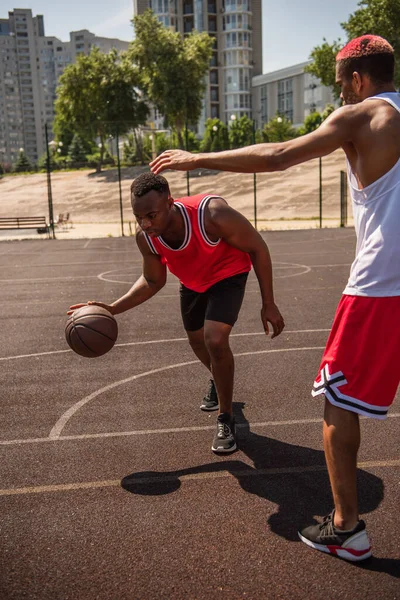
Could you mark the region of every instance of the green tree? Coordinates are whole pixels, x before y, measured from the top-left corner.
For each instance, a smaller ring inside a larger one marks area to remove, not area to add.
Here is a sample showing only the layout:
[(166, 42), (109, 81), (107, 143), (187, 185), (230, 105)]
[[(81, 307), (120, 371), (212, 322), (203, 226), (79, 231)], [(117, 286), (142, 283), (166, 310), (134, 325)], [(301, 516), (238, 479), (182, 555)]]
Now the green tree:
[(322, 121), (323, 121), (335, 110), (335, 106), (333, 104), (329, 103), (325, 106), (324, 112), (323, 110), (322, 115)]
[(127, 58), (125, 53), (118, 54), (116, 50), (112, 50), (109, 54), (102, 54), (98, 48), (93, 48), (88, 56), (81, 55), (74, 64), (68, 66), (60, 78), (60, 84), (57, 91), (58, 97), (55, 106), (56, 113), (55, 122), (55, 131), (59, 132), (71, 128), (83, 138), (91, 140), (98, 138), (101, 144), (98, 170), (101, 170), (104, 154), (105, 142), (108, 136), (115, 135), (116, 131), (121, 135), (145, 122), (148, 114), (147, 106), (140, 96), (138, 90), (139, 78), (138, 71)]
[(292, 139), (298, 136), (297, 130), (293, 127), (291, 122), (285, 117), (278, 114), (267, 123), (262, 131), (263, 142), (269, 142), (274, 143), (281, 142)]
[(303, 126), (298, 129), (298, 135), (304, 135), (310, 133), (315, 130), (319, 127), (323, 120), (321, 113), (315, 111), (309, 115), (305, 118)]
[[(358, 5), (358, 9), (352, 14), (346, 22), (340, 23), (349, 40), (367, 34), (379, 35), (388, 40), (394, 48), (396, 61), (395, 82), (396, 87), (400, 87), (400, 0), (361, 0)], [(319, 78), (323, 84), (331, 87), (339, 97), (338, 89), (335, 83), (335, 58), (337, 53), (343, 45), (340, 39), (329, 44), (324, 37), (323, 44), (312, 50), (310, 57), (314, 62), (307, 67), (307, 71)]]
[(68, 155), (72, 162), (79, 163), (85, 162), (87, 153), (89, 155), (90, 150), (79, 135), (80, 134), (75, 134), (68, 149)]
[(229, 135), (230, 143), (232, 148), (238, 148), (251, 145), (255, 142), (254, 136), (253, 121), (245, 115), (232, 121), (229, 130)]
[(177, 132), (180, 147), (185, 148), (184, 130), (187, 125), (196, 125), (201, 115), (203, 97), (205, 90), (205, 75), (207, 74), (212, 53), (213, 39), (206, 33), (193, 32), (183, 38), (180, 33), (171, 31), (160, 23), (150, 9), (141, 15), (134, 17), (133, 22), (135, 30), (135, 40), (131, 43), (128, 55), (133, 64), (138, 65), (141, 81), (141, 85), (150, 101), (154, 106), (165, 118), (169, 126), (174, 128)]
[(216, 118), (212, 119), (207, 119), (203, 138), (200, 145), (201, 152), (217, 151), (220, 150), (226, 150), (230, 148), (229, 134), (227, 126), (223, 122)]
[(32, 171), (32, 166), (24, 151), (22, 150), (19, 152), (19, 156), (16, 163), (15, 162), (14, 171), (17, 172), (27, 172)]

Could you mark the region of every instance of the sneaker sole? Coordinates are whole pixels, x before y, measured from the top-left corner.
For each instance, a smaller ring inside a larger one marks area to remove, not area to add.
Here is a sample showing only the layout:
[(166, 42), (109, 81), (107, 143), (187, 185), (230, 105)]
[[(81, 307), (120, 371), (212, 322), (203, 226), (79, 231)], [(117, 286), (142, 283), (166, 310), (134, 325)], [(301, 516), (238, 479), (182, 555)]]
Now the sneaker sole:
[(212, 446), (211, 448), (214, 453), (220, 453), (224, 454), (234, 452), (237, 448), (237, 444), (235, 443), (231, 448), (227, 449), (219, 447), (215, 448)]
[(355, 550), (350, 548), (344, 548), (340, 546), (328, 546), (314, 543), (309, 540), (303, 536), (298, 531), (298, 535), (301, 541), (305, 543), (308, 546), (319, 551), (330, 554), (351, 562), (357, 562), (365, 560), (372, 556), (371, 548), (369, 548), (364, 551)]
[(217, 405), (210, 407), (208, 407), (204, 405), (200, 405), (200, 409), (203, 411), (207, 411), (208, 412), (218, 410), (219, 407), (218, 404)]

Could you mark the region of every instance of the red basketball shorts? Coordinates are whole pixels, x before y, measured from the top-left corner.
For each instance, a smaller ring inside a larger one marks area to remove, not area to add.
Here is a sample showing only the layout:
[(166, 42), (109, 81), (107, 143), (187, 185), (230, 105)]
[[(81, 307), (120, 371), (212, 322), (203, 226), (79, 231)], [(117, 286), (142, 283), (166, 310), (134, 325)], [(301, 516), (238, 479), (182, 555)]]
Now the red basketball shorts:
[(384, 420), (396, 394), (400, 381), (400, 297), (371, 297), (343, 295), (337, 309), (333, 325), (322, 359), (319, 371), (312, 392), (313, 396), (324, 394), (328, 401), (334, 405), (359, 414)]

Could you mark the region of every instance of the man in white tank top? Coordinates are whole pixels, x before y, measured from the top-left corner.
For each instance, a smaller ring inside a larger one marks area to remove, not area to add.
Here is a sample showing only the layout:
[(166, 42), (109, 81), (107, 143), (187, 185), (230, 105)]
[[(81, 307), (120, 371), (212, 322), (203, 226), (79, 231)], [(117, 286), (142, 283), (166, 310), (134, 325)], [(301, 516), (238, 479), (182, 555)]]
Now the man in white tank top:
[(193, 155), (179, 150), (166, 151), (150, 164), (152, 171), (157, 174), (166, 169), (189, 170), (200, 167), (239, 172), (269, 172), (283, 170), (308, 160), (327, 155), (341, 146), (346, 153), (357, 240), (356, 257), (352, 266), (349, 280), (339, 305), (312, 394), (325, 396), (324, 430), (324, 447), (335, 507), (320, 525), (309, 526), (299, 532), (300, 539), (312, 548), (339, 556), (349, 561), (360, 561), (372, 555), (364, 521), (359, 520), (356, 478), (357, 458), (360, 441), (359, 414), (384, 420), (396, 394), (400, 379), (400, 96), (394, 85), (394, 50), (387, 41), (378, 36), (366, 35), (349, 42), (337, 55), (336, 74), (344, 106), (335, 111), (315, 132), (284, 143), (262, 144), (225, 152)]

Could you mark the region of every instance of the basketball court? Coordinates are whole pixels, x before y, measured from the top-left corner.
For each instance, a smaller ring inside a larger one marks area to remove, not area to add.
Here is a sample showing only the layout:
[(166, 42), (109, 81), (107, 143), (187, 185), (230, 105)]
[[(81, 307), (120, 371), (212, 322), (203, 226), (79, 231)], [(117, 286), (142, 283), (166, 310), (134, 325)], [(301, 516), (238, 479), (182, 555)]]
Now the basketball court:
[(398, 508), (400, 504), (399, 396), (386, 422), (363, 419), (359, 471), (360, 507), (373, 543), (374, 557), (365, 563), (351, 564), (311, 550), (298, 540), (297, 529), (330, 512), (332, 503), (322, 448), (322, 401), (311, 397), (310, 391), (338, 301), (354, 257), (355, 237), (353, 229), (265, 232), (274, 265), (276, 301), (285, 318), (286, 330), (273, 341), (262, 332), (258, 283), (251, 273), (243, 307), (231, 343), (237, 361), (234, 409), (239, 428), (239, 451), (223, 457), (211, 453), (216, 415), (198, 410), (209, 377), (188, 346), (180, 320), (178, 282), (170, 274), (165, 288), (149, 302), (117, 317), (120, 337), (111, 352), (93, 360), (74, 355), (65, 342), (64, 329), (68, 305), (89, 300), (111, 302), (126, 292), (142, 270), (134, 238), (6, 242), (0, 244), (2, 327), (0, 362), (2, 374), (0, 438), (1, 468), (0, 598), (76, 599), (254, 599), (399, 598), (400, 569)]

